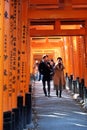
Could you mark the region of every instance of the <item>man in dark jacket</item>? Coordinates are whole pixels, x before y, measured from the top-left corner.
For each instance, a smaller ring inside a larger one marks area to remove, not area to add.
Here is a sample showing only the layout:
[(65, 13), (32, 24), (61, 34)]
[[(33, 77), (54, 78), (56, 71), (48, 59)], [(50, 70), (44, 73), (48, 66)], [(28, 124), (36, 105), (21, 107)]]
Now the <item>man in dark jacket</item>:
[[(42, 60), (39, 65), (39, 72), (43, 75), (42, 79), (43, 89), (45, 96), (47, 96), (47, 92), (48, 90), (48, 96), (50, 96), (50, 81), (51, 77), (50, 76), (51, 70), (51, 66), (49, 62), (48, 61), (48, 55), (44, 55)], [(47, 80), (47, 84), (48, 88), (46, 91), (46, 82)]]

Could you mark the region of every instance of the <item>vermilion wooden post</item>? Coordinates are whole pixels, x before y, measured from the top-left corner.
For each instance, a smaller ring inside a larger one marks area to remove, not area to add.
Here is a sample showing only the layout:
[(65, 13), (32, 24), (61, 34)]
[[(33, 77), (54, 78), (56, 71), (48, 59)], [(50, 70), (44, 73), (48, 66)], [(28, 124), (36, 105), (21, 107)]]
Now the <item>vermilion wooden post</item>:
[(17, 35), (18, 35), (17, 43), (18, 41), (17, 48), (17, 56), (18, 54), (17, 61), (18, 59), (17, 64), (17, 96), (19, 96), (20, 95), (21, 97), (21, 90), (20, 92), (21, 88), (20, 82), (22, 81), (20, 81), (21, 75), (20, 67), (21, 65), (21, 41), (22, 37), (21, 39), (22, 33), (22, 7), (21, 9), (22, 4), (21, 0), (18, 0), (18, 22), (17, 20), (18, 24), (17, 28), (18, 27), (17, 33), (18, 31)]
[[(73, 71), (74, 79), (76, 79), (78, 72), (78, 60), (77, 53), (78, 55), (77, 50), (77, 45), (76, 36), (73, 36), (72, 42), (73, 46)], [(77, 61), (77, 62), (76, 63), (76, 61)]]
[(18, 56), (17, 53), (18, 43), (17, 41), (18, 37), (17, 26), (18, 16), (17, 18), (18, 14), (17, 11), (18, 11), (17, 7), (18, 3), (18, 1), (15, 1), (11, 0), (10, 3), (10, 44), (9, 55), (10, 59), (9, 70), (9, 87), (10, 91), (9, 92), (10, 100), (12, 100), (10, 105), (12, 105), (12, 108), (16, 108), (17, 106), (17, 60)]
[(15, 97), (16, 95), (16, 99), (19, 94), (19, 90), (20, 84), (19, 85), (20, 79), (20, 45), (21, 41), (20, 43), (21, 39), (21, 36), (20, 38), (21, 34), (21, 18), (20, 20), (21, 13), (20, 6), (21, 6), (20, 2), (21, 4), (20, 0), (17, 0), (13, 3), (15, 4), (14, 8), (15, 6), (14, 12), (17, 12), (13, 15), (17, 15), (15, 17), (15, 30), (16, 44), (15, 43), (16, 49), (16, 62), (15, 60), (16, 64), (16, 71), (15, 69), (16, 77), (16, 94)]
[(78, 68), (79, 68), (78, 72), (78, 76), (80, 79), (84, 78), (84, 58), (85, 48), (84, 44), (85, 46), (84, 41), (84, 37), (82, 36), (78, 36), (77, 38), (77, 42), (78, 56)]
[[(75, 75), (75, 80), (79, 75), (79, 63), (78, 65), (79, 61), (78, 52), (78, 46), (77, 37), (76, 35), (75, 42), (73, 42), (74, 49), (73, 47), (74, 51), (74, 63)], [(76, 61), (77, 61), (77, 62), (76, 63)]]
[(0, 0), (0, 130), (3, 130), (3, 70), (4, 72), (3, 67), (3, 56), (4, 52), (3, 54), (4, 50), (3, 48), (4, 44), (4, 29), (3, 31), (4, 27), (4, 20), (3, 22), (4, 18), (3, 20), (4, 16), (4, 1), (2, 0)]
[(73, 55), (72, 51), (73, 53), (72, 42), (72, 37), (69, 37), (69, 49), (68, 47), (69, 51), (69, 75), (72, 75), (73, 73)]
[(4, 74), (3, 89), (3, 110), (4, 112), (9, 110), (10, 109), (9, 106), (9, 97), (8, 93), (9, 89), (9, 82), (8, 84), (9, 76), (9, 49), (10, 45), (9, 47), (10, 39), (10, 30), (9, 32), (10, 26), (10, 17), (9, 19), (10, 15), (9, 16), (10, 11), (9, 13), (10, 6), (9, 2), (5, 1), (5, 5), (4, 8), (5, 12), (4, 17), (4, 73), (2, 74)]
[(20, 71), (21, 75), (20, 80), (21, 81), (20, 84), (20, 89), (21, 93), (24, 98), (24, 102), (25, 100), (25, 94), (27, 89), (28, 91), (28, 87), (27, 84), (28, 86), (27, 82), (29, 79), (29, 77), (27, 75), (27, 71), (28, 67), (29, 67), (27, 63), (28, 61), (27, 49), (30, 49), (28, 48), (27, 48), (29, 43), (27, 42), (27, 38), (28, 34), (27, 36), (28, 28), (28, 18), (27, 20), (28, 16), (27, 18), (28, 12), (28, 0), (27, 1), (23, 0), (22, 1), (22, 5), (21, 3), (22, 11), (22, 27), (21, 25), (22, 29), (21, 42), (21, 64), (20, 68), (21, 66)]
[(30, 25), (30, 20), (27, 22), (29, 22), (28, 26), (27, 35), (27, 52), (26, 50), (27, 56), (27, 66), (26, 79), (26, 83), (27, 87), (26, 88), (26, 92), (30, 91), (29, 90), (29, 85), (31, 84), (30, 79), (30, 63), (31, 65), (30, 60), (31, 49), (30, 44), (30, 29), (29, 31)]
[(84, 76), (85, 82), (85, 86), (87, 86), (87, 52), (85, 55), (85, 71)]
[(84, 54), (85, 60), (84, 58), (85, 62), (84, 66), (85, 70), (84, 77), (85, 81), (85, 85), (87, 88), (87, 19), (85, 22), (85, 33), (86, 31), (85, 38), (85, 49)]
[(80, 42), (81, 46), (80, 51), (81, 52), (80, 61), (82, 62), (81, 67), (81, 72), (82, 70), (81, 77), (79, 77), (83, 79), (84, 78), (85, 70), (85, 57), (84, 56), (86, 52), (86, 50), (85, 43), (86, 45), (85, 40), (83, 35), (81, 39), (80, 38), (81, 41)]
[(70, 50), (69, 44), (70, 46), (70, 40), (69, 39), (71, 38), (67, 37), (64, 37), (64, 46), (65, 58), (64, 57), (65, 63), (65, 72), (69, 73), (67, 74), (70, 75), (70, 55), (69, 48)]

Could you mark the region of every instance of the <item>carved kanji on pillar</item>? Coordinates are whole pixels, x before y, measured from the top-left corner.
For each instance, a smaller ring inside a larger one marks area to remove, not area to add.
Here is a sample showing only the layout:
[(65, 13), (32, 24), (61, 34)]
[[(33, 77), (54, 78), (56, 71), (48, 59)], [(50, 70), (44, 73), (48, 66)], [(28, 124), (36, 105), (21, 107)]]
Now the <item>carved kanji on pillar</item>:
[(4, 15), (4, 1), (2, 0), (0, 0), (0, 130), (3, 130), (3, 64), (4, 60), (3, 59), (3, 54), (4, 40), (4, 29), (3, 31), (4, 25), (3, 19)]
[(87, 52), (87, 19), (85, 22), (85, 41), (86, 49), (85, 47), (86, 50), (86, 54)]

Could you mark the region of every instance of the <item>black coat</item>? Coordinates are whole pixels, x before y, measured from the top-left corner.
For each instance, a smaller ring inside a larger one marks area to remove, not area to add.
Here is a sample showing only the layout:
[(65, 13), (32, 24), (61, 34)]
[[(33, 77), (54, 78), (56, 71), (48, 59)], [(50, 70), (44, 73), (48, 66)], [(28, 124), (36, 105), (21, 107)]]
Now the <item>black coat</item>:
[(50, 76), (51, 72), (51, 68), (52, 69), (50, 64), (51, 63), (42, 61), (39, 65), (39, 72), (43, 75), (43, 79), (48, 81), (49, 80), (51, 79), (51, 74)]

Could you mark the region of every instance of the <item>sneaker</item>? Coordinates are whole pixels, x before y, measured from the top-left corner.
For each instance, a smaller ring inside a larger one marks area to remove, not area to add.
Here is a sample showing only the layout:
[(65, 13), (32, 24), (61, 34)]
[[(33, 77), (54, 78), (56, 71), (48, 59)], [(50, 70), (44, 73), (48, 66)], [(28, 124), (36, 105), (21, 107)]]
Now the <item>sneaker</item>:
[(44, 95), (47, 96), (47, 94)]
[(50, 97), (50, 94), (48, 94), (48, 97)]
[(60, 95), (59, 97), (61, 98), (63, 96)]
[(58, 97), (58, 94), (55, 95)]
[(56, 95), (58, 98), (58, 91), (56, 91)]

